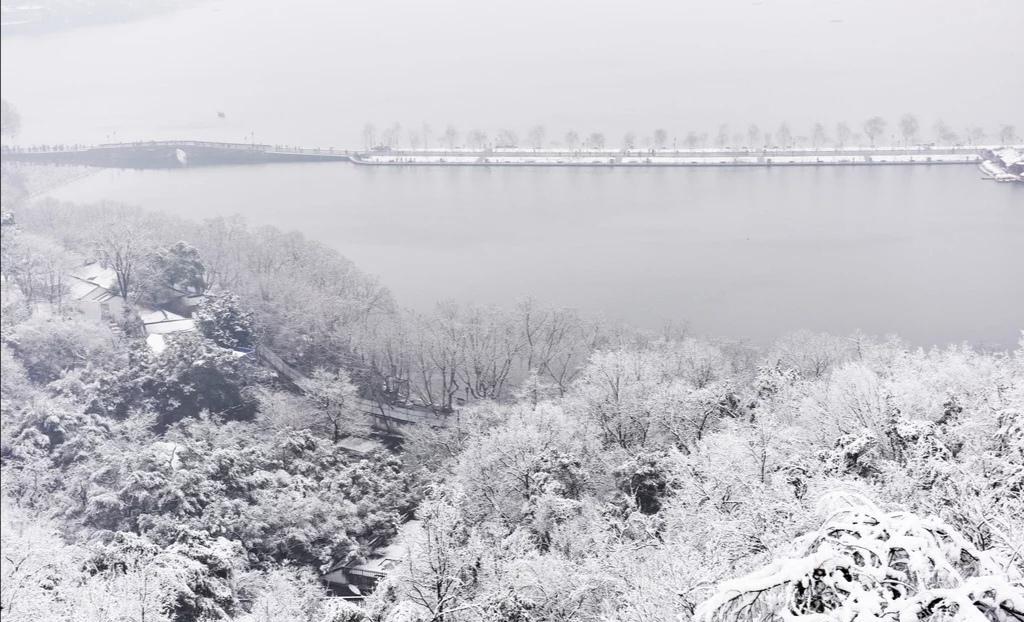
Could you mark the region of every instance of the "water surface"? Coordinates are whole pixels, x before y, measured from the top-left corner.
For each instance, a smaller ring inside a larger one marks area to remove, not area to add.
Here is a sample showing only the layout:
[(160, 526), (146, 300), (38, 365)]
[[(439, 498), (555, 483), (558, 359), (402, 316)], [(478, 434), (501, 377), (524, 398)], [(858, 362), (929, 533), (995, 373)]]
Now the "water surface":
[(425, 310), (442, 298), (507, 305), (525, 296), (648, 327), (682, 321), (707, 334), (768, 340), (798, 327), (844, 333), (859, 329), (875, 334), (897, 333), (920, 345), (960, 341), (1013, 347), (1024, 323), (1024, 187), (981, 180), (975, 166), (697, 169), (432, 168), (360, 167), (340, 162), (158, 171), (104, 171), (53, 192), (60, 199), (83, 201), (113, 199), (195, 219), (239, 213), (254, 223), (299, 230), (334, 247), (383, 280), (403, 304)]

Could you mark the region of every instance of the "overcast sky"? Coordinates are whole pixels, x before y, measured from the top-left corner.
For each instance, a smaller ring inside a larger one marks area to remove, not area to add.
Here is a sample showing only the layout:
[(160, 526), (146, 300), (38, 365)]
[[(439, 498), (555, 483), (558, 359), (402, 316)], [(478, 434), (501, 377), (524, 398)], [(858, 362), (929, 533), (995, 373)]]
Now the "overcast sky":
[(321, 145), (356, 145), (364, 122), (418, 127), (427, 120), (439, 135), (447, 123), (493, 131), (507, 126), (523, 132), (533, 123), (547, 124), (550, 135), (601, 130), (614, 142), (629, 129), (642, 136), (660, 126), (679, 136), (689, 130), (714, 132), (723, 121), (742, 133), (751, 121), (771, 129), (788, 120), (798, 134), (814, 121), (860, 123), (866, 116), (917, 113), (926, 129), (940, 116), (962, 133), (968, 123), (994, 130), (1000, 123), (1024, 124), (1024, 59), (1020, 47), (1024, 1), (957, 2), (928, 0), (773, 0), (487, 1), (470, 0), (339, 2), (334, 1), (216, 0), (179, 12), (125, 24), (83, 28), (42, 36), (5, 37), (2, 46), (3, 94), (24, 116), (23, 143), (193, 137), (281, 142)]

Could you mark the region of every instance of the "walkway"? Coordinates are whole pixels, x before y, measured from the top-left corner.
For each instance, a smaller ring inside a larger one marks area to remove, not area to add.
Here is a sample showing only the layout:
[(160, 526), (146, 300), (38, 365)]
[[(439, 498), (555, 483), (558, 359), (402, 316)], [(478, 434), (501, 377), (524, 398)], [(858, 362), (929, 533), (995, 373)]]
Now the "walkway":
[[(458, 414), (439, 414), (428, 408), (409, 405), (399, 405), (359, 397), (355, 399), (356, 410), (372, 418), (377, 428), (390, 434), (400, 434), (402, 426), (417, 425), (442, 428), (457, 420)], [(261, 346), (256, 349), (257, 357), (290, 383), (299, 391), (304, 393), (309, 382), (309, 378), (287, 363), (271, 350)]]
[(987, 146), (946, 146), (754, 149), (582, 149), (578, 150), (509, 148), (493, 149), (431, 149), (409, 150), (378, 148), (367, 151), (327, 148), (311, 148), (283, 145), (197, 141), (151, 141), (143, 142), (106, 144), (94, 146), (68, 145), (31, 148), (2, 148), (3, 160), (123, 168), (176, 168), (214, 165), (325, 161), (353, 162), (360, 165), (391, 166), (531, 166), (646, 167), (741, 166), (831, 166), (975, 164), (983, 161), (983, 154), (999, 147)]

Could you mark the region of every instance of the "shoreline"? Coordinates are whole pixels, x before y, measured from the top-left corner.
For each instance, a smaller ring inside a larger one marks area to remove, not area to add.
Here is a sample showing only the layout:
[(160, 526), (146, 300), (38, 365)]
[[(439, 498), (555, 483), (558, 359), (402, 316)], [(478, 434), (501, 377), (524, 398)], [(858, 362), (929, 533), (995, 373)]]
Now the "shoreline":
[(220, 165), (265, 164), (293, 162), (332, 161), (350, 162), (358, 166), (465, 167), (585, 167), (608, 168), (737, 167), (850, 166), (983, 164), (992, 152), (1002, 148), (994, 146), (963, 147), (958, 146), (886, 147), (734, 149), (648, 150), (585, 150), (525, 149), (512, 147), (497, 149), (435, 149), (405, 150), (382, 147), (364, 151), (330, 148), (308, 148), (282, 145), (187, 141), (149, 141), (90, 146), (66, 145), (26, 148), (3, 146), (1, 158), (6, 162), (89, 166), (126, 169), (182, 168)]

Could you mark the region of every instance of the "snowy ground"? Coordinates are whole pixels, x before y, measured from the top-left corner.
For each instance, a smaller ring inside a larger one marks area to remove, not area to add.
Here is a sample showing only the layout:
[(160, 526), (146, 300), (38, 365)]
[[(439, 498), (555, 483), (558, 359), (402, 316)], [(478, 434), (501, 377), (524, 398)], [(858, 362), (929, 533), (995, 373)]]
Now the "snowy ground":
[(983, 160), (978, 152), (964, 151), (953, 153), (896, 153), (880, 150), (871, 154), (821, 151), (807, 154), (791, 151), (777, 153), (769, 152), (756, 153), (738, 152), (734, 154), (687, 152), (659, 152), (643, 154), (614, 152), (606, 153), (589, 152), (574, 154), (548, 154), (541, 152), (525, 152), (521, 154), (508, 152), (471, 154), (462, 152), (420, 154), (412, 152), (369, 154), (361, 154), (352, 158), (356, 163), (379, 165), (510, 165), (533, 166), (758, 166), (781, 165), (856, 165), (879, 164), (930, 164), (977, 163)]

